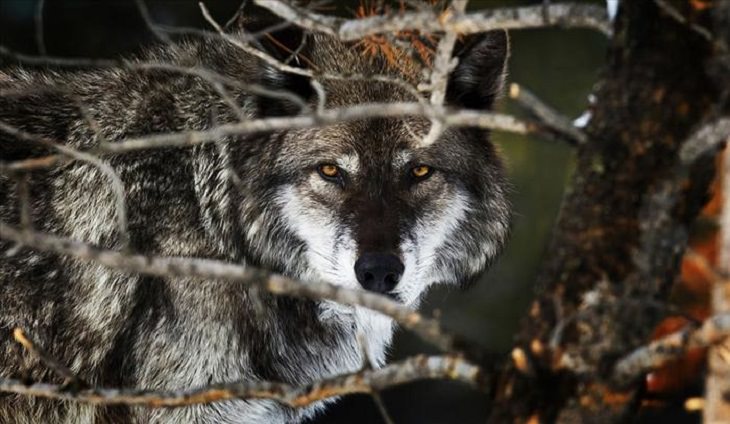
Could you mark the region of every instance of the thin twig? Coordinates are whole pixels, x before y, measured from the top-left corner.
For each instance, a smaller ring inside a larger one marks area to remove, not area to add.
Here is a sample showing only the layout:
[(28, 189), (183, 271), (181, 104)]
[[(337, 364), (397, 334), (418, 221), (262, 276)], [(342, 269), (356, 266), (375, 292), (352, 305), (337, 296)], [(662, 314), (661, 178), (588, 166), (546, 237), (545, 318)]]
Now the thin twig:
[(167, 44), (173, 43), (171, 39), (165, 32), (160, 30), (157, 26), (152, 18), (146, 3), (145, 0), (135, 0), (136, 5), (146, 25), (151, 32), (161, 41)]
[(709, 347), (724, 340), (730, 333), (730, 313), (723, 313), (708, 318), (699, 328), (689, 327), (654, 341), (647, 345), (637, 349), (617, 362), (615, 366), (613, 376), (615, 381), (620, 384), (626, 384), (650, 370), (657, 368), (671, 360), (679, 358), (686, 353), (689, 349)]
[[(446, 88), (448, 81), (448, 77), (456, 64), (452, 54), (458, 38), (458, 34), (454, 32), (448, 32), (441, 39), (438, 44), (434, 60), (430, 78), (430, 84), (431, 96), (430, 100), (432, 105), (442, 105), (446, 96)], [(462, 16), (467, 6), (468, 0), (453, 0), (450, 7), (444, 14), (443, 20), (447, 22)]]
[(527, 89), (515, 83), (511, 83), (509, 89), (509, 97), (517, 102), (534, 116), (548, 128), (552, 130), (571, 144), (582, 144), (587, 141), (587, 137), (585, 133), (578, 128), (574, 126), (571, 120), (567, 118), (545, 103)]
[(664, 0), (654, 0), (655, 4), (663, 11), (672, 18), (678, 22), (686, 26), (710, 42), (714, 44), (715, 40), (710, 31), (706, 28), (693, 22), (689, 22), (687, 18), (682, 15), (676, 8)]
[(30, 170), (47, 168), (59, 164), (67, 163), (69, 159), (62, 155), (49, 155), (43, 157), (7, 162), (0, 161), (0, 173), (12, 173), (16, 171), (28, 171)]
[[(439, 106), (443, 105), (445, 99), (448, 80), (451, 72), (457, 64), (457, 59), (453, 57), (453, 52), (459, 34), (450, 31), (445, 34), (438, 43), (431, 72), (429, 88), (431, 92), (430, 103), (434, 106)], [(453, 0), (450, 6), (442, 15), (441, 19), (446, 21), (458, 18), (462, 16), (467, 6), (468, 0)], [(420, 144), (423, 146), (428, 146), (434, 143), (439, 137), (444, 129), (443, 123), (437, 119), (432, 119), (429, 131)]]
[[(103, 143), (85, 152), (74, 152), (92, 155), (107, 153), (119, 154), (148, 149), (190, 146), (218, 141), (226, 137), (258, 133), (318, 127), (372, 118), (392, 117), (423, 116), (430, 119), (437, 119), (449, 127), (473, 127), (522, 134), (538, 134), (542, 132), (541, 124), (521, 120), (513, 116), (499, 113), (470, 110), (452, 111), (446, 108), (436, 108), (424, 103), (362, 103), (356, 105), (330, 109), (307, 115), (253, 119), (242, 122), (218, 125), (205, 130), (175, 132), (149, 135), (137, 138), (130, 138), (108, 143)], [(29, 133), (6, 123), (0, 121), (0, 130), (22, 139), (40, 141), (44, 143), (53, 142), (55, 148), (65, 148), (59, 142)]]
[(683, 145), (679, 153), (680, 158), (683, 165), (689, 165), (693, 163), (700, 157), (712, 151), (717, 149), (730, 138), (730, 117), (723, 117), (703, 125), (692, 134)]
[(168, 147), (180, 147), (212, 142), (228, 136), (318, 127), (371, 118), (390, 117), (424, 116), (430, 119), (436, 119), (451, 127), (475, 127), (521, 134), (540, 133), (540, 125), (518, 119), (510, 115), (497, 113), (466, 110), (453, 112), (443, 108), (434, 108), (424, 103), (362, 103), (356, 105), (324, 110), (313, 114), (288, 117), (275, 117), (249, 120), (237, 123), (225, 124), (206, 130), (156, 134), (143, 137), (123, 140), (98, 147), (94, 152), (121, 153), (145, 149)]
[(81, 380), (74, 374), (72, 370), (49, 354), (35, 342), (20, 328), (15, 328), (13, 332), (13, 338), (27, 350), (32, 355), (63, 379), (63, 383), (61, 387), (73, 387), (75, 390), (88, 387), (88, 384)]
[(45, 42), (44, 29), (44, 21), (43, 17), (44, 13), (45, 0), (37, 0), (35, 13), (34, 17), (35, 31), (35, 38), (38, 51), (39, 55), (46, 55), (47, 51)]

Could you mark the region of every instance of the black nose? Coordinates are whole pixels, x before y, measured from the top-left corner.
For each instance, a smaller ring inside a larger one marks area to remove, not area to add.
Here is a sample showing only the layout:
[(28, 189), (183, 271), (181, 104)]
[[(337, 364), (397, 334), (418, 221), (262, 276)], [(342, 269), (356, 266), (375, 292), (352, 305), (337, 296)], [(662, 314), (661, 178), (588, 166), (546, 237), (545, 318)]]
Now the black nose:
[(404, 266), (398, 257), (392, 254), (382, 253), (365, 253), (355, 263), (355, 270), (356, 276), (359, 282), (364, 289), (380, 293), (387, 293), (393, 290), (396, 286), (404, 271)]

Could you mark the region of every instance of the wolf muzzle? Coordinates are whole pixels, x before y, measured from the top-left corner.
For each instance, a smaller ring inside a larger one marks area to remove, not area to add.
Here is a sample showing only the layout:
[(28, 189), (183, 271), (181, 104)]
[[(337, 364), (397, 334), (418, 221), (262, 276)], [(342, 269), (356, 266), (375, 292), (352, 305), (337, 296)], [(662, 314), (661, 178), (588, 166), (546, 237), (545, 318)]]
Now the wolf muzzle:
[(357, 279), (361, 286), (365, 289), (371, 291), (385, 294), (391, 292), (397, 285), (404, 271), (404, 265), (396, 255), (387, 253), (364, 253), (356, 262), (354, 267)]

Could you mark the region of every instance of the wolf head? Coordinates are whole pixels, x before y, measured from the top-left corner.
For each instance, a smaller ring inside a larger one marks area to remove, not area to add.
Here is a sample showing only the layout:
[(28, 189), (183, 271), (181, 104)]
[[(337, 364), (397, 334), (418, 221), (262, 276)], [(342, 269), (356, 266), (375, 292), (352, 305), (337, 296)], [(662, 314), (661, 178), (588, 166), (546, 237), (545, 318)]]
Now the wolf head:
[[(509, 229), (510, 212), (502, 166), (485, 130), (470, 128), (450, 128), (430, 146), (421, 146), (420, 139), (429, 131), (429, 122), (422, 118), (369, 119), (319, 128), (295, 130), (266, 135), (259, 153), (238, 159), (237, 169), (255, 169), (255, 173), (245, 173), (248, 194), (237, 211), (249, 261), (301, 279), (326, 281), (338, 285), (385, 293), (404, 303), (414, 306), (428, 287), (436, 283), (466, 284), (479, 276), (500, 251)], [(501, 88), (508, 48), (506, 34), (500, 30), (461, 40), (457, 49), (458, 64), (451, 75), (446, 96), (450, 107), (488, 110)], [(324, 35), (305, 35), (300, 31), (291, 28), (271, 34), (277, 41), (269, 46), (264, 38), (260, 46), (281, 59), (299, 47), (299, 53), (291, 62), (303, 67), (333, 74), (388, 74), (414, 83), (421, 75), (421, 69), (397, 70), (381, 59), (363, 56), (356, 48)], [(287, 89), (310, 101), (314, 108), (322, 99), (328, 108), (364, 103), (415, 101), (411, 94), (388, 82), (321, 79), (325, 98), (321, 99), (307, 79), (262, 64), (260, 80), (268, 86)], [(259, 115), (266, 116), (293, 112), (292, 104), (262, 99), (258, 103)]]

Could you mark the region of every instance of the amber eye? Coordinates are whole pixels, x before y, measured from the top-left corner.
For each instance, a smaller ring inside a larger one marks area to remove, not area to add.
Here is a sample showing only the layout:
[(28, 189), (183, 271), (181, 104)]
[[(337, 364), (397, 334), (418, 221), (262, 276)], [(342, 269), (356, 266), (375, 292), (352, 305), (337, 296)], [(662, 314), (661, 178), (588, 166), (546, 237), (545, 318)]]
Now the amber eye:
[(324, 178), (329, 180), (337, 178), (339, 176), (340, 172), (338, 167), (334, 165), (328, 164), (323, 164), (318, 167), (318, 173)]
[(432, 171), (431, 167), (424, 165), (420, 165), (411, 169), (411, 172), (414, 177), (421, 179), (427, 177)]

